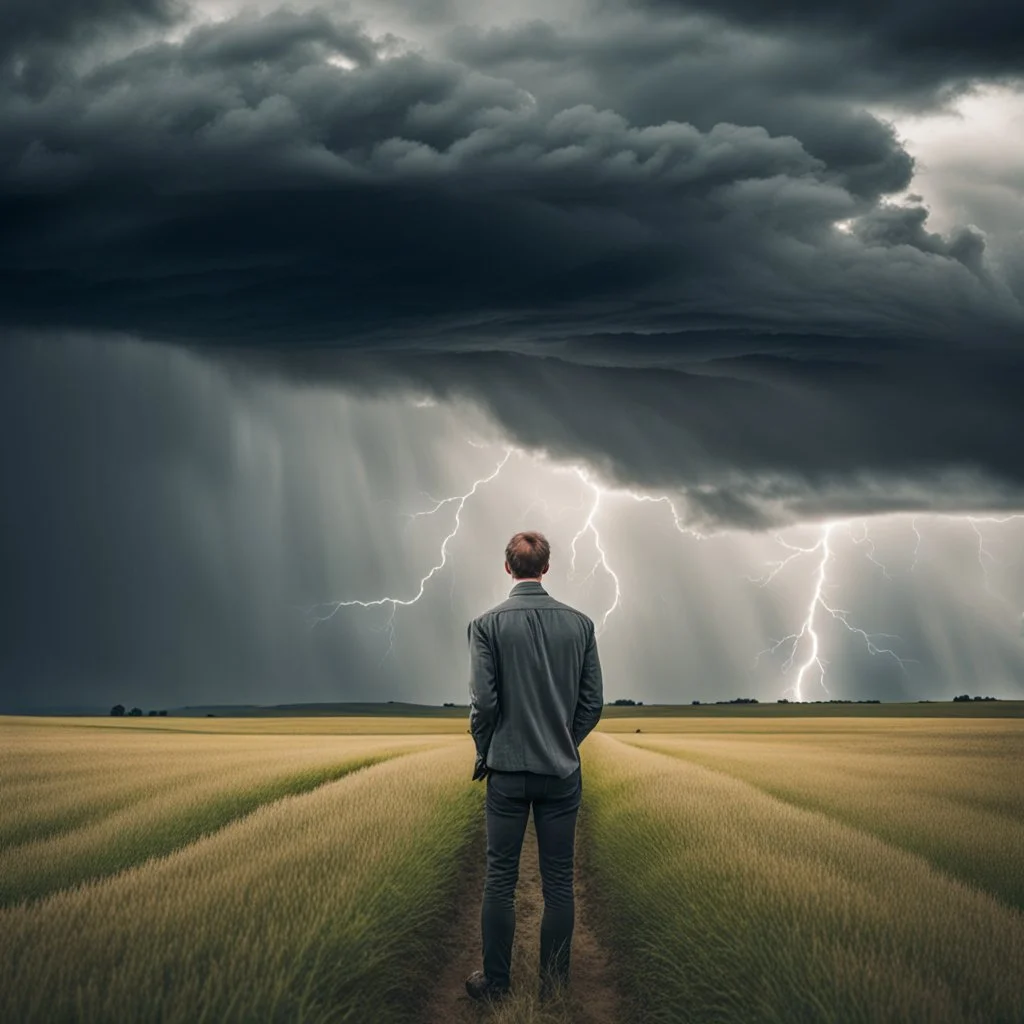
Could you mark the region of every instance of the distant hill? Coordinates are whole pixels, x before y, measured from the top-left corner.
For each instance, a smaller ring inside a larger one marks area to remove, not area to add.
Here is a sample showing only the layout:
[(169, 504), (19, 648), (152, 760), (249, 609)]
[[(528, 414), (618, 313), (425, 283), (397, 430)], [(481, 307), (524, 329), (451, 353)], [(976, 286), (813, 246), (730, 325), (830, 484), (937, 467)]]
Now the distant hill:
[[(605, 705), (602, 717), (606, 719), (675, 717), (692, 718), (719, 717), (924, 717), (1024, 718), (1024, 700), (955, 701), (948, 699), (931, 701), (863, 703), (804, 702), (780, 703), (773, 701), (758, 703), (712, 702), (631, 706)], [(449, 706), (394, 701), (390, 702), (330, 702), (265, 705), (243, 704), (194, 705), (166, 709), (169, 717), (288, 717), (373, 716), (465, 718), (469, 715), (469, 704)], [(109, 715), (109, 707), (78, 706), (0, 709), (0, 714), (61, 716)], [(150, 708), (144, 707), (146, 717)]]
[(86, 705), (56, 705), (54, 706), (40, 706), (20, 707), (0, 709), (0, 714), (24, 715), (29, 716), (70, 716), (93, 715), (109, 715), (110, 706)]
[[(779, 703), (775, 702), (751, 703), (654, 704), (639, 706), (617, 706), (605, 704), (602, 718), (686, 717), (695, 718), (727, 716), (732, 717), (975, 717), (1024, 717), (1024, 702), (1011, 700), (958, 702), (943, 700), (929, 701), (862, 703), (829, 702)], [(389, 702), (345, 702), (299, 703), (271, 705), (225, 705), (191, 706), (168, 709), (168, 715), (200, 717), (211, 715), (222, 717), (385, 716), (463, 718), (469, 715), (469, 704), (450, 707), (397, 701)]]
[(457, 705), (453, 707), (394, 701), (390, 702), (344, 702), (298, 703), (271, 705), (210, 705), (188, 706), (168, 709), (168, 715), (201, 717), (211, 714), (224, 717), (341, 716), (388, 716), (462, 717), (469, 714), (469, 705)]

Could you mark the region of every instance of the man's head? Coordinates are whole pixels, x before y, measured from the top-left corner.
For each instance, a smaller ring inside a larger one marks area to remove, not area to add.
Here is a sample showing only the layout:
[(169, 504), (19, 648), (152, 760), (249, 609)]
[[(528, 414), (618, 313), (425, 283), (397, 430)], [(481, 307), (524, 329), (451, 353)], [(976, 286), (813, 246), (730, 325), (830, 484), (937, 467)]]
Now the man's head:
[(550, 545), (545, 536), (537, 531), (524, 531), (515, 534), (508, 543), (505, 552), (505, 569), (515, 580), (530, 579), (538, 580), (549, 570)]

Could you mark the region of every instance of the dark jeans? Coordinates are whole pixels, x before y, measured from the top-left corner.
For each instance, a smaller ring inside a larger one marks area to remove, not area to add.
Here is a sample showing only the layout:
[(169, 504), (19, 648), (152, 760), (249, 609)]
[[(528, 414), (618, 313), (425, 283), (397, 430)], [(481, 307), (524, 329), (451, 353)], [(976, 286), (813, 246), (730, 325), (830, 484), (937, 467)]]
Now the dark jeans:
[(574, 865), (575, 827), (583, 789), (579, 768), (567, 778), (526, 772), (491, 771), (487, 777), (486, 811), (487, 867), (481, 916), (484, 974), (496, 985), (507, 986), (510, 980), (510, 965), (515, 926), (514, 896), (518, 877), (520, 854), (532, 804), (537, 837), (544, 906), (541, 928), (540, 961), (542, 984), (568, 982), (569, 960), (574, 923)]

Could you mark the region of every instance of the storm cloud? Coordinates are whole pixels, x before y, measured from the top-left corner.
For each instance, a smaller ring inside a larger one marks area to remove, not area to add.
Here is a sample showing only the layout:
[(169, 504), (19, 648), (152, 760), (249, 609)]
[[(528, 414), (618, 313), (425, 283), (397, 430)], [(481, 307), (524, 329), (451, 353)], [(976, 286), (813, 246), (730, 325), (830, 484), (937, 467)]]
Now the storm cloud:
[[(384, 534), (350, 510), (387, 483), (366, 478), (352, 501), (321, 488), (322, 438), (343, 405), (362, 444), (384, 430), (393, 446), (414, 451), (418, 416), (400, 411), (427, 398), (442, 407), (435, 447), (414, 457), (456, 490), (466, 476), (437, 452), (462, 440), (458, 416), (476, 416), (512, 444), (550, 459), (589, 464), (609, 486), (670, 490), (697, 530), (768, 530), (826, 516), (1012, 510), (1024, 506), (1024, 277), (1014, 217), (1022, 186), (1010, 173), (985, 193), (985, 228), (958, 218), (954, 193), (940, 231), (915, 183), (915, 159), (882, 109), (926, 118), (994, 81), (1014, 90), (1021, 78), (1021, 16), (1008, 8), (890, 5), (607, 3), (500, 5), (202, 5), (137, 2), (9, 6), (0, 17), (0, 323), (4, 349), (4, 469), (11, 496), (2, 538), (13, 622), (2, 664), (13, 678), (128, 677), (156, 663), (167, 682), (194, 676), (317, 679), (307, 642), (278, 612), (334, 594), (347, 555), (316, 568), (336, 502), (350, 515), (342, 547)], [(48, 603), (62, 576), (76, 583), (54, 621)], [(274, 594), (271, 608), (233, 600), (235, 592)], [(110, 604), (86, 597), (103, 578), (110, 584)], [(175, 643), (167, 622), (188, 633), (191, 647)], [(385, 583), (367, 563), (351, 576)], [(252, 522), (248, 507), (284, 518)], [(93, 614), (67, 619), (68, 604)]]

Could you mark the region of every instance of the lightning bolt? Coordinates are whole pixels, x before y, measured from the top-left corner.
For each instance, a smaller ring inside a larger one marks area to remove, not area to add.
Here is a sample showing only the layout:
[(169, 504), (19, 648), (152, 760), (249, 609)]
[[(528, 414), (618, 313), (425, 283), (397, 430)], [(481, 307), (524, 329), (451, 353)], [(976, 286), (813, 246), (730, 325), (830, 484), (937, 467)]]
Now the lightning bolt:
[[(989, 595), (995, 598), (1016, 615), (1020, 614), (1020, 634), (1024, 637), (1024, 613), (1019, 613), (1008, 600), (993, 589), (989, 569), (999, 561), (987, 546), (985, 535), (981, 528), (981, 524), (989, 524), (1004, 525), (1011, 522), (1024, 520), (1024, 513), (1011, 513), (1003, 516), (991, 515), (984, 516), (970, 515), (959, 517), (945, 517), (964, 521), (968, 524), (975, 536), (977, 561), (981, 572), (984, 588)], [(922, 541), (922, 533), (917, 524), (918, 516), (913, 516), (911, 524), (916, 540), (911, 571), (915, 571), (919, 561), (919, 553)]]
[(448, 504), (455, 504), (454, 526), (442, 541), (438, 560), (420, 580), (415, 594), (410, 597), (387, 596), (370, 600), (352, 599), (321, 603), (307, 608), (304, 613), (311, 629), (329, 620), (342, 608), (351, 607), (369, 608), (391, 605), (391, 612), (387, 625), (389, 633), (389, 647), (384, 656), (393, 649), (394, 637), (394, 616), (398, 607), (413, 605), (421, 599), (430, 580), (446, 566), (449, 545), (461, 527), (461, 516), (466, 504), (480, 488), (496, 479), (509, 460), (515, 449), (507, 447), (500, 461), (491, 473), (474, 481), (470, 489), (463, 494), (435, 501), (432, 508), (413, 514), (412, 519), (433, 515)]
[[(903, 670), (915, 660), (901, 657), (894, 649), (879, 642), (901, 639), (895, 634), (867, 631), (850, 620), (851, 612), (836, 605), (828, 594), (837, 585), (830, 581), (836, 535), (840, 529), (889, 582), (894, 577), (879, 557), (866, 519), (855, 525), (848, 521), (832, 521), (822, 524), (819, 538), (811, 547), (798, 546), (776, 533), (774, 539), (786, 553), (778, 559), (767, 563), (768, 571), (759, 577), (746, 577), (751, 582), (766, 588), (793, 562), (815, 555), (812, 585), (799, 629), (773, 642), (755, 657), (756, 665), (762, 656), (786, 650), (787, 655), (781, 670), (786, 674), (797, 665), (793, 685), (785, 691), (801, 701), (809, 679), (815, 678), (825, 693), (828, 662), (822, 654), (822, 615), (861, 639), (870, 654), (892, 658)], [(597, 522), (605, 499), (625, 497), (637, 502), (667, 505), (675, 530), (686, 539), (705, 540), (709, 537), (686, 523), (669, 495), (642, 493), (631, 489), (603, 487), (585, 467), (551, 465), (552, 471), (572, 473), (590, 493), (590, 501), (560, 509), (558, 517), (586, 509), (586, 516), (571, 540), (570, 578), (576, 578), (580, 544), (589, 534), (597, 555), (582, 581), (593, 578), (600, 568), (613, 585), (613, 599), (600, 615), (597, 631), (603, 631), (614, 612), (622, 605), (622, 584), (610, 560)], [(438, 557), (410, 596), (385, 596), (369, 600), (351, 599), (320, 603), (303, 611), (311, 629), (334, 617), (342, 608), (390, 606), (390, 614), (382, 629), (388, 631), (389, 641), (384, 658), (394, 649), (396, 609), (417, 603), (424, 595), (431, 580), (447, 566), (449, 546), (462, 526), (461, 513), (480, 488), (496, 480), (513, 455), (529, 454), (522, 449), (507, 446), (492, 472), (475, 480), (465, 493), (439, 498), (421, 492), (431, 504), (421, 511), (406, 513), (407, 527), (419, 519), (433, 516), (454, 505), (453, 525), (441, 543)], [(987, 591), (993, 594), (988, 567), (997, 560), (987, 546), (981, 524), (1004, 524), (1014, 520), (1024, 520), (1024, 512), (1000, 516), (963, 516), (977, 538), (977, 553)], [(911, 573), (917, 569), (923, 538), (916, 514), (910, 521), (915, 540)], [(522, 515), (541, 504), (550, 515), (550, 503), (536, 493)], [(487, 448), (492, 446), (468, 440), (474, 448)], [(1024, 637), (1024, 615), (1021, 615), (1021, 633)]]
[(703, 541), (705, 536), (684, 522), (671, 498), (666, 495), (651, 495), (624, 488), (605, 488), (596, 483), (585, 468), (572, 466), (572, 471), (591, 491), (594, 497), (586, 519), (571, 541), (570, 577), (574, 577), (576, 570), (577, 546), (582, 537), (589, 532), (593, 537), (598, 556), (585, 579), (591, 578), (600, 565), (614, 584), (614, 598), (611, 604), (604, 612), (596, 631), (600, 633), (606, 625), (609, 617), (621, 604), (621, 587), (619, 578), (610, 565), (595, 520), (602, 498), (614, 496), (626, 497), (639, 503), (665, 504), (670, 511), (675, 529), (682, 535)]
[[(383, 628), (388, 631), (389, 643), (384, 657), (393, 650), (395, 614), (398, 607), (412, 605), (422, 598), (431, 579), (447, 565), (448, 545), (458, 533), (463, 509), (479, 488), (497, 478), (512, 455), (528, 454), (523, 449), (507, 446), (502, 458), (490, 474), (475, 481), (466, 493), (440, 498), (421, 492), (431, 504), (428, 508), (412, 513), (404, 513), (408, 527), (414, 520), (435, 515), (448, 505), (455, 505), (454, 525), (442, 543), (438, 560), (420, 580), (416, 593), (410, 597), (387, 596), (370, 600), (352, 599), (320, 603), (303, 610), (307, 621), (312, 629), (330, 619), (342, 608), (351, 607), (369, 608), (390, 605), (390, 614)], [(623, 495), (635, 501), (666, 505), (670, 511), (674, 527), (682, 535), (700, 539), (705, 537), (684, 522), (671, 498), (666, 495), (649, 495), (626, 489), (604, 488), (593, 479), (586, 468), (578, 466), (554, 467), (554, 471), (573, 473), (592, 494), (586, 518), (571, 540), (570, 579), (576, 576), (580, 542), (587, 533), (592, 537), (597, 557), (583, 580), (591, 579), (600, 567), (613, 584), (614, 594), (612, 601), (600, 616), (596, 632), (602, 632), (614, 611), (620, 606), (622, 595), (620, 579), (610, 563), (596, 520), (603, 498), (613, 495)], [(535, 494), (533, 501), (526, 507), (523, 514), (539, 504), (550, 510), (549, 503)], [(468, 440), (473, 447), (483, 448), (488, 446)], [(583, 511), (586, 503), (567, 511)], [(559, 516), (564, 515), (567, 509), (562, 509)]]
[(596, 630), (597, 634), (602, 632), (609, 617), (620, 604), (621, 590), (619, 578), (608, 563), (607, 554), (601, 542), (600, 534), (594, 520), (600, 505), (601, 498), (606, 491), (591, 480), (588, 473), (580, 467), (574, 467), (574, 471), (578, 477), (593, 492), (593, 501), (583, 525), (572, 538), (571, 545), (570, 578), (574, 577), (576, 572), (577, 544), (585, 533), (591, 533), (598, 556), (593, 566), (585, 579), (593, 577), (598, 565), (601, 565), (614, 584), (614, 601), (605, 611)]
[[(988, 565), (997, 561), (995, 557), (987, 548), (984, 535), (979, 525), (981, 523), (1003, 524), (1016, 520), (1024, 519), (1024, 514), (1013, 514), (1002, 517), (994, 516), (968, 516), (967, 520), (976, 536), (978, 561), (981, 568), (986, 592), (998, 597), (992, 589)], [(999, 598), (1006, 603), (1005, 599)]]
[(860, 537), (854, 536), (851, 529), (850, 537), (856, 545), (865, 547), (867, 559), (880, 569), (885, 579), (889, 581), (893, 580), (892, 576), (885, 565), (878, 560), (874, 543), (869, 534), (868, 525), (866, 521), (861, 521), (861, 527), (863, 531)]
[(914, 515), (911, 520), (911, 527), (915, 537), (915, 543), (913, 551), (913, 559), (910, 572), (916, 571), (919, 559), (920, 548), (922, 541), (922, 535), (918, 526), (918, 516)]
[(876, 559), (873, 543), (868, 536), (866, 523), (861, 523), (864, 533), (857, 538), (848, 522), (826, 522), (817, 543), (808, 548), (789, 543), (776, 533), (775, 540), (791, 553), (785, 558), (769, 563), (771, 570), (767, 575), (753, 581), (764, 587), (771, 583), (790, 563), (804, 555), (819, 554), (813, 578), (814, 584), (799, 630), (776, 641), (756, 655), (755, 665), (764, 654), (774, 654), (788, 645), (788, 655), (781, 668), (784, 674), (794, 666), (798, 652), (807, 646), (807, 653), (799, 666), (791, 692), (796, 701), (802, 701), (804, 682), (809, 673), (816, 672), (819, 685), (828, 694), (826, 682), (827, 663), (821, 655), (821, 639), (818, 623), (819, 612), (823, 612), (863, 640), (870, 654), (890, 656), (905, 671), (909, 659), (902, 658), (891, 648), (877, 645), (876, 639), (900, 640), (897, 635), (884, 633), (869, 633), (849, 620), (850, 612), (832, 604), (826, 595), (829, 565), (833, 560), (832, 537), (837, 528), (846, 528), (851, 539), (858, 547), (869, 543), (867, 558), (882, 570), (887, 579), (892, 579), (885, 566)]

